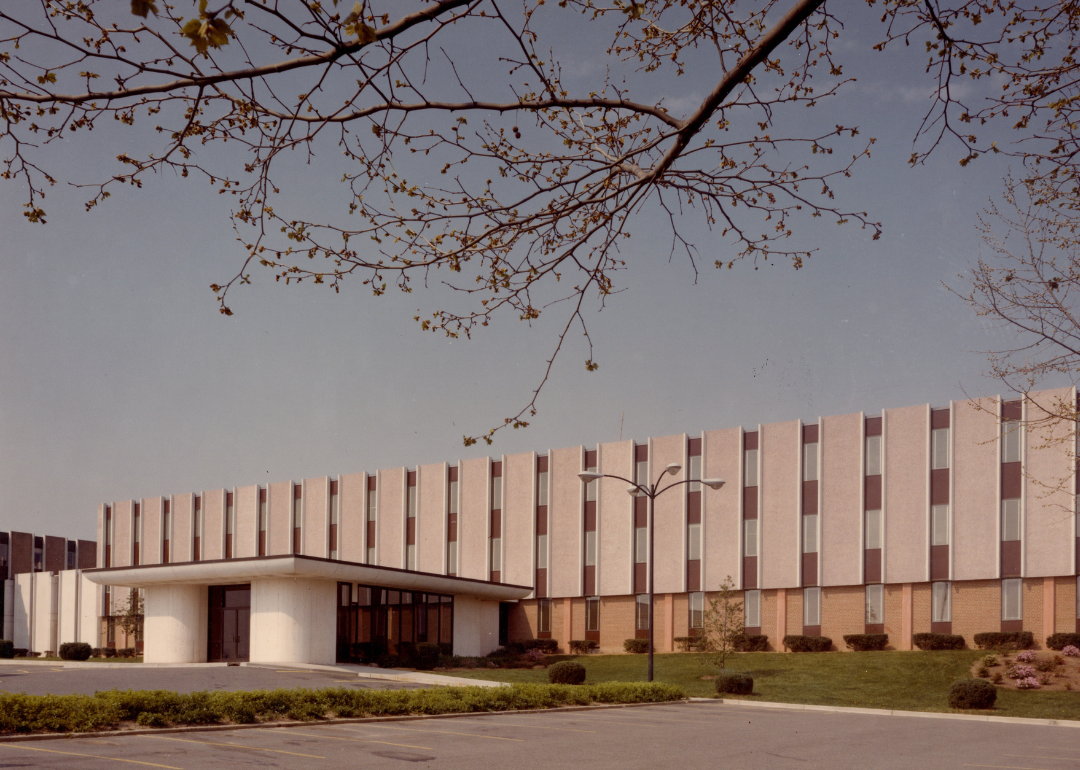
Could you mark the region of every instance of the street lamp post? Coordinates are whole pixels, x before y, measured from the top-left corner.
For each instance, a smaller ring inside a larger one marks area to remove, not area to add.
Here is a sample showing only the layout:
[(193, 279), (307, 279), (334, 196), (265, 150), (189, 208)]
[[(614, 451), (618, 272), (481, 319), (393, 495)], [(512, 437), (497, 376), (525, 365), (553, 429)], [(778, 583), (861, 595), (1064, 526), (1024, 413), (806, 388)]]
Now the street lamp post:
[(651, 485), (638, 483), (617, 475), (586, 471), (578, 474), (579, 478), (586, 484), (601, 478), (611, 478), (627, 482), (631, 485), (626, 491), (633, 497), (643, 495), (648, 498), (648, 561), (647, 584), (648, 606), (648, 666), (647, 681), (652, 682), (654, 670), (653, 660), (654, 646), (654, 586), (653, 582), (654, 566), (654, 506), (656, 497), (675, 487), (691, 483), (698, 482), (715, 490), (720, 489), (726, 481), (720, 479), (688, 479), (672, 483), (661, 489), (659, 487), (665, 473), (675, 475), (681, 471), (681, 465), (672, 462), (665, 469), (656, 482)]

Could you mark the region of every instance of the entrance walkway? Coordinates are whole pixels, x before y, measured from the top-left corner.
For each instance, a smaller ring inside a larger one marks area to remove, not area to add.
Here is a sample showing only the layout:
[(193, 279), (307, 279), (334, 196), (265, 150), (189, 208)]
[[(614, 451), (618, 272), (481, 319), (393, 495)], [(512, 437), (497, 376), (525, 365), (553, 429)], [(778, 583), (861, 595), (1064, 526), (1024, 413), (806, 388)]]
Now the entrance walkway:
[(462, 686), (505, 687), (510, 686), (508, 683), (468, 679), (439, 674), (427, 671), (406, 671), (395, 669), (384, 669), (372, 666), (349, 664), (323, 665), (309, 664), (241, 663), (242, 666), (283, 669), (289, 669), (321, 671), (335, 671), (341, 673), (353, 674), (362, 679), (369, 679), (434, 686)]

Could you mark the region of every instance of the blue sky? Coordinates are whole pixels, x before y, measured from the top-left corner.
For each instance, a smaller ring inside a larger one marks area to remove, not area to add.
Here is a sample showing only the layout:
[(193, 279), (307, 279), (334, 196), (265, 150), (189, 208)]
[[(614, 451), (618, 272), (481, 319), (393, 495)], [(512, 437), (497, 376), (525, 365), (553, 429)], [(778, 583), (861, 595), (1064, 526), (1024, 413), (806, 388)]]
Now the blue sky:
[[(870, 13), (859, 8), (841, 40), (846, 74), (858, 78), (837, 98), (816, 108), (813, 121), (857, 123), (863, 136), (878, 138), (873, 154), (838, 191), (841, 202), (883, 222), (885, 232), (877, 243), (855, 226), (802, 222), (797, 236), (818, 250), (801, 271), (773, 263), (716, 271), (710, 264), (731, 250), (690, 223), (702, 256), (698, 278), (684, 259), (671, 259), (654, 213), (644, 212), (627, 249), (622, 291), (588, 319), (600, 369), (587, 374), (585, 344), (573, 333), (528, 429), (500, 433), (494, 446), (462, 447), (462, 436), (483, 431), (523, 405), (541, 375), (560, 323), (550, 311), (531, 327), (509, 317), (468, 341), (421, 333), (411, 317), (435, 309), (439, 292), (375, 297), (357, 282), (338, 294), (312, 286), (285, 287), (263, 273), (232, 297), (233, 318), (219, 315), (209, 284), (229, 278), (241, 257), (223, 205), (205, 184), (168, 178), (118, 194), (92, 214), (82, 211), (83, 193), (59, 186), (48, 192), (49, 225), (29, 225), (22, 216), (20, 190), (6, 182), (0, 190), (0, 528), (93, 538), (96, 504), (107, 501), (501, 454), (618, 440), (668, 434), (925, 403), (1000, 392), (999, 384), (983, 377), (986, 350), (1010, 343), (1009, 332), (991, 326), (947, 290), (980, 254), (975, 216), (999, 193), (1005, 164), (985, 158), (962, 170), (957, 148), (946, 148), (921, 167), (907, 166), (915, 132), (932, 90), (915, 47), (878, 54), (869, 50), (882, 33)], [(52, 160), (75, 177), (100, 172), (132, 139), (107, 127), (50, 150)], [(345, 205), (335, 180), (319, 177), (318, 169), (296, 180), (295, 195), (320, 208)], [(693, 72), (669, 97), (691, 105), (711, 84), (707, 72)], [(577, 77), (590, 77), (590, 61), (572, 62)]]

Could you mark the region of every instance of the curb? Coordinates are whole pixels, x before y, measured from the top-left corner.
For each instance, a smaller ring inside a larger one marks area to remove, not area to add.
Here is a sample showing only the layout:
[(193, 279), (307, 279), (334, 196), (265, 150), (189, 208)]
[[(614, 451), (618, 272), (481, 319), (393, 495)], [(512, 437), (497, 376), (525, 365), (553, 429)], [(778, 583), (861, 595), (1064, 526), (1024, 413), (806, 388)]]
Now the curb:
[(241, 667), (266, 668), (273, 668), (277, 667), (330, 672), (348, 676), (354, 675), (361, 679), (369, 679), (436, 686), (461, 686), (506, 687), (511, 686), (509, 683), (419, 672), (397, 672), (393, 670), (375, 668), (371, 671), (359, 671), (355, 669), (322, 664), (260, 663), (241, 662)]
[(488, 711), (425, 715), (390, 716), (261, 723), (224, 725), (202, 725), (166, 728), (145, 728), (77, 733), (39, 733), (24, 735), (0, 736), (0, 743), (59, 740), (127, 737), (154, 734), (205, 732), (219, 732), (250, 729), (313, 727), (328, 725), (415, 721), (475, 717), (479, 716), (520, 715), (601, 710), (687, 703), (687, 698), (673, 701), (617, 704), (599, 704), (584, 706), (568, 706), (543, 709)]
[(813, 711), (831, 713), (846, 713), (879, 716), (909, 717), (986, 722), (1040, 726), (1048, 726), (1080, 728), (1080, 720), (1066, 720), (1014, 717), (937, 712), (926, 712), (802, 704), (793, 704), (778, 702), (758, 702), (739, 699), (727, 699), (691, 697), (688, 701), (696, 703), (717, 703), (775, 710)]

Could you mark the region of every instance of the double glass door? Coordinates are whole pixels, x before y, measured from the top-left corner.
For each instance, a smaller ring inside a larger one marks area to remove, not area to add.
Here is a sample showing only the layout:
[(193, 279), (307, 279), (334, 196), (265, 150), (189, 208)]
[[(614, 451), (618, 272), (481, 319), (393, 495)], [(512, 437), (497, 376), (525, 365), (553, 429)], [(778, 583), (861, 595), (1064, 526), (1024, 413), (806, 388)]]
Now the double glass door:
[(208, 660), (212, 662), (231, 662), (248, 661), (250, 653), (250, 584), (209, 587), (209, 639)]

